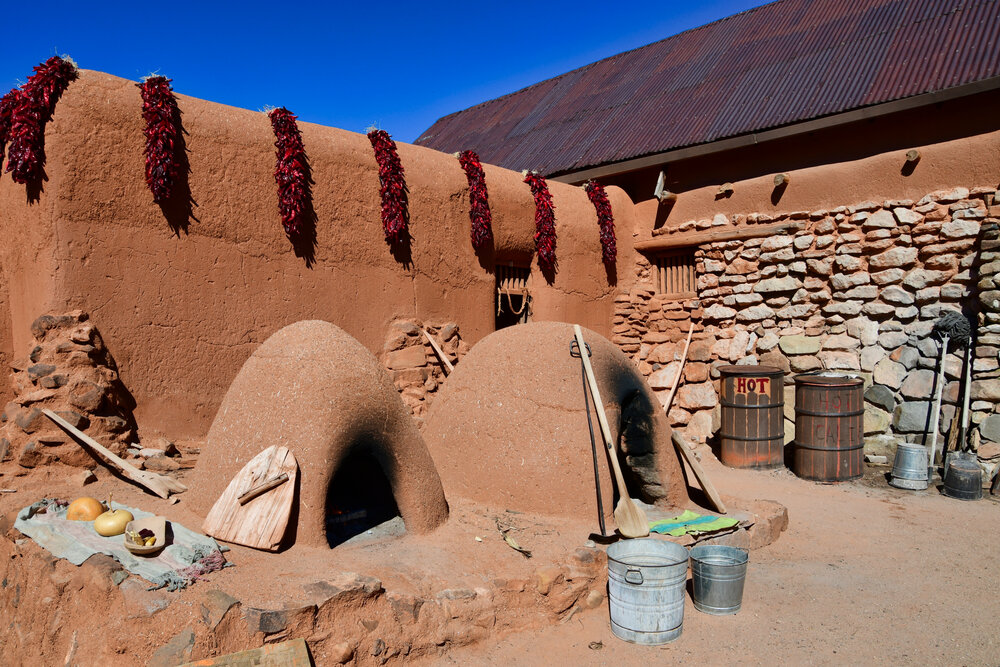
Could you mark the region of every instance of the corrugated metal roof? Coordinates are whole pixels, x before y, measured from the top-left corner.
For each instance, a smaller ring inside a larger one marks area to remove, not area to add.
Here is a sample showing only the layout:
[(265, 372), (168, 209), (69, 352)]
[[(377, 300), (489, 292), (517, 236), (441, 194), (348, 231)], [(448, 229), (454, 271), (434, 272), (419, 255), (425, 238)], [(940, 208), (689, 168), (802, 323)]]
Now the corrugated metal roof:
[(476, 150), (484, 161), (514, 169), (537, 169), (546, 174), (558, 174), (759, 131), (1000, 76), (1000, 0), (781, 0), (598, 62), (438, 120), (416, 143), (443, 151)]

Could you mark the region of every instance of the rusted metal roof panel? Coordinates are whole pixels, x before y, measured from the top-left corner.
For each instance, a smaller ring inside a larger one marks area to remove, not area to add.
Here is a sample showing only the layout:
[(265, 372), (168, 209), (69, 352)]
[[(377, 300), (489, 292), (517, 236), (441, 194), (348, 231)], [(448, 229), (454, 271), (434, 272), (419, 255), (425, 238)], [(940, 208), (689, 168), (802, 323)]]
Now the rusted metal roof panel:
[(649, 45), (611, 57), (508, 95), (441, 118), (416, 143), (448, 152), (474, 148), (484, 161), (514, 169), (536, 169), (548, 174), (562, 173), (764, 130), (1000, 76), (1000, 0), (780, 0)]

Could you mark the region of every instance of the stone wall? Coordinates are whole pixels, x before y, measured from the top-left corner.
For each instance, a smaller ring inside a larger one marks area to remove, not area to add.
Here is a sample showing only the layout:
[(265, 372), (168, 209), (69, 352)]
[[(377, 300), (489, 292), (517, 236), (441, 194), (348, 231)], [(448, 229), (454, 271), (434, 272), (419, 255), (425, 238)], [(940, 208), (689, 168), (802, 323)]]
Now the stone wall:
[(394, 321), (389, 328), (381, 357), (383, 364), (387, 369), (405, 405), (410, 409), (420, 428), (424, 426), (423, 417), (439, 387), (446, 377), (444, 365), (424, 335), (422, 329), (427, 331), (435, 340), (454, 366), (467, 352), (470, 346), (461, 339), (458, 326), (455, 322), (442, 323), (423, 323), (410, 317)]
[[(655, 270), (646, 259), (636, 264), (637, 284), (617, 297), (613, 331), (616, 343), (634, 359), (661, 401), (665, 401), (678, 366), (689, 321), (694, 323), (694, 335), (680, 387), (668, 417), (695, 439), (706, 440), (718, 427), (718, 367), (727, 364), (767, 364), (786, 371), (786, 441), (793, 439), (794, 393), (790, 377), (796, 373), (827, 370), (857, 374), (865, 378), (867, 449), (889, 451), (900, 438), (918, 441), (926, 427), (940, 344), (929, 334), (943, 309), (967, 312), (979, 330), (974, 356), (972, 401), (975, 421), (984, 423), (983, 435), (1000, 440), (1000, 414), (991, 418), (1000, 400), (1000, 281), (986, 275), (1000, 272), (1000, 253), (981, 237), (996, 226), (1000, 213), (994, 187), (957, 187), (930, 193), (919, 200), (864, 201), (831, 209), (772, 215), (752, 213), (689, 221), (665, 231), (665, 237), (746, 229), (749, 236), (758, 225), (784, 222), (789, 232), (696, 245), (697, 298), (680, 301), (660, 299), (654, 288)], [(962, 350), (946, 355), (942, 433), (949, 429), (961, 396)], [(986, 299), (974, 298), (982, 288)]]

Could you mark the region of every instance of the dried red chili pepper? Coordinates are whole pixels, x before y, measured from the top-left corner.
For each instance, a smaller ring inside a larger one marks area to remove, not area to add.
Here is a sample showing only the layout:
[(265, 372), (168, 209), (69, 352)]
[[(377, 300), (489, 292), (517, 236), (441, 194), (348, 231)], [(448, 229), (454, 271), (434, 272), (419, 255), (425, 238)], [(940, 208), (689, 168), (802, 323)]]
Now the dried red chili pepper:
[(616, 244), (616, 239), (612, 209), (604, 187), (596, 181), (590, 180), (585, 185), (585, 190), (597, 213), (600, 230), (600, 237), (602, 248), (602, 261), (606, 264), (611, 264), (615, 262), (617, 253)]
[(493, 239), (491, 224), (492, 219), (489, 204), (484, 172), (478, 155), (473, 150), (466, 150), (459, 154), (459, 161), (466, 174), (469, 187), (470, 204), (471, 238), (473, 247), (479, 249)]
[(388, 133), (383, 130), (371, 129), (367, 135), (373, 147), (379, 170), (381, 205), (381, 214), (386, 242), (390, 244), (398, 243), (406, 237), (409, 219), (408, 206), (408, 191), (405, 181), (404, 171), (399, 158), (396, 145)]
[(0, 173), (2, 173), (2, 165), (5, 155), (5, 151), (11, 127), (13, 109), (16, 103), (17, 98), (20, 93), (19, 89), (15, 88), (11, 90), (0, 99)]
[(278, 188), (279, 211), (286, 234), (291, 237), (302, 232), (302, 215), (306, 207), (309, 195), (308, 166), (300, 131), (297, 126), (296, 116), (283, 107), (271, 110), (268, 114), (275, 135), (276, 163), (274, 175)]
[(170, 198), (179, 170), (176, 152), (181, 137), (180, 112), (168, 78), (161, 76), (150, 76), (136, 86), (140, 89), (143, 102), (142, 109), (142, 116), (146, 124), (144, 134), (146, 138), (145, 151), (145, 176), (147, 185), (153, 196), (154, 202), (161, 203)]
[(536, 231), (534, 238), (539, 267), (544, 270), (554, 270), (556, 263), (556, 233), (554, 221), (554, 208), (545, 178), (536, 172), (527, 172), (524, 180), (531, 188), (534, 198), (536, 208), (535, 217)]
[(34, 73), (20, 89), (11, 113), (10, 129), (8, 133), (9, 147), (8, 163), (6, 169), (16, 183), (25, 184), (44, 179), (45, 154), (44, 149), (44, 130), (54, 111), (57, 101), (70, 83), (78, 77), (76, 65), (67, 57), (53, 56), (44, 63), (34, 67)]

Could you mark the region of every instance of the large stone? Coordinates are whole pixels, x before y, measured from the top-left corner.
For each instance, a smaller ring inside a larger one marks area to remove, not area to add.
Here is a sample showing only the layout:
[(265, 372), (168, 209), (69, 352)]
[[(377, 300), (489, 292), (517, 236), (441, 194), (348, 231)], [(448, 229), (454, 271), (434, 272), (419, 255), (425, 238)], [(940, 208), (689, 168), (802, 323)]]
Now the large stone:
[(401, 370), (421, 367), (427, 364), (427, 360), (425, 349), (422, 345), (418, 345), (391, 352), (386, 357), (386, 366), (391, 370)]
[(877, 341), (879, 329), (878, 323), (863, 317), (859, 317), (849, 321), (846, 324), (848, 334), (860, 340), (861, 344), (865, 346), (874, 345)]
[(823, 369), (823, 364), (816, 356), (810, 355), (797, 355), (789, 358), (790, 367), (793, 372), (802, 373)]
[(973, 380), (970, 395), (972, 400), (980, 400), (994, 402), (1000, 402), (1000, 378), (992, 378), (994, 379)]
[(800, 304), (789, 305), (782, 308), (776, 313), (776, 317), (783, 319), (802, 319), (808, 317), (815, 307), (815, 305), (810, 303)]
[(686, 384), (678, 390), (676, 399), (678, 407), (689, 410), (707, 409), (714, 408), (718, 402), (718, 398), (712, 382), (706, 382), (695, 384)]
[(780, 337), (779, 344), (780, 348), (785, 354), (790, 355), (817, 354), (822, 347), (822, 338), (814, 336), (793, 335)]
[(907, 208), (899, 207), (893, 208), (893, 214), (900, 223), (910, 225), (919, 223), (923, 220), (923, 216)]
[(879, 271), (871, 274), (871, 280), (878, 285), (885, 285), (900, 282), (904, 277), (906, 273), (903, 269), (888, 269), (883, 271)]
[(777, 335), (769, 331), (762, 337), (760, 339), (757, 344), (757, 349), (762, 352), (770, 351), (779, 345), (780, 340)]
[(862, 225), (863, 229), (882, 228), (895, 228), (897, 224), (896, 220), (891, 212), (886, 210), (879, 210), (869, 215)]
[(195, 642), (195, 633), (189, 628), (181, 632), (155, 651), (146, 667), (173, 667), (180, 664), (190, 662)]
[(861, 285), (869, 284), (871, 280), (867, 272), (858, 272), (851, 274), (837, 273), (832, 276), (830, 280), (830, 285), (837, 290), (846, 290)]
[(862, 313), (868, 316), (876, 318), (883, 318), (893, 314), (896, 310), (894, 306), (876, 302), (871, 302), (865, 304), (862, 308)]
[(878, 335), (878, 342), (885, 350), (893, 350), (907, 343), (909, 338), (904, 332), (894, 331), (889, 331)]
[(929, 401), (907, 401), (895, 407), (893, 414), (893, 425), (896, 432), (909, 433), (917, 433), (924, 432), (929, 428), (930, 422), (929, 413), (933, 404)]
[(894, 304), (901, 305), (910, 305), (914, 303), (914, 295), (908, 291), (896, 285), (891, 285), (882, 289), (880, 295), (883, 301)]
[(845, 254), (837, 257), (835, 261), (837, 270), (846, 273), (857, 271), (862, 268), (862, 261), (857, 257)]
[(867, 436), (884, 433), (890, 426), (892, 422), (892, 414), (868, 403), (865, 407), (863, 421), (864, 435)]
[(735, 309), (724, 306), (720, 304), (715, 304), (705, 309), (703, 313), (703, 318), (707, 320), (712, 320), (716, 321), (730, 319), (734, 317), (737, 313)]
[(916, 248), (904, 248), (896, 247), (869, 258), (869, 268), (873, 270), (897, 268), (901, 268), (912, 266), (917, 260), (918, 252)]
[(873, 379), (875, 383), (884, 385), (894, 390), (898, 390), (902, 384), (907, 372), (905, 367), (902, 364), (895, 362), (888, 358), (884, 358), (875, 365), (873, 373)]
[(885, 352), (879, 345), (865, 346), (860, 353), (860, 362), (861, 370), (869, 372), (873, 371), (875, 366), (881, 359), (885, 357)]
[(672, 387), (678, 371), (680, 367), (680, 362), (676, 361), (670, 363), (649, 375), (648, 382), (653, 389), (668, 389)]
[(738, 331), (731, 340), (728, 349), (728, 358), (734, 362), (748, 354), (751, 346), (751, 334), (746, 331)]
[(1000, 442), (1000, 414), (992, 414), (980, 423), (979, 427), (982, 438), (989, 441), (996, 442)]
[(948, 238), (964, 238), (975, 237), (979, 235), (981, 224), (978, 220), (972, 219), (958, 219), (943, 224), (940, 231), (941, 236)]
[(744, 308), (737, 313), (736, 320), (742, 322), (758, 322), (775, 317), (775, 312), (768, 306), (761, 304), (759, 305), (751, 306)]
[(863, 302), (859, 301), (844, 301), (830, 303), (823, 306), (822, 310), (824, 314), (829, 315), (858, 316), (862, 310)]
[(935, 379), (935, 373), (927, 369), (918, 369), (910, 372), (904, 380), (900, 388), (900, 394), (906, 398), (929, 399), (932, 397), (932, 391)]
[(791, 236), (785, 235), (769, 236), (765, 238), (760, 247), (763, 252), (771, 252), (785, 248), (787, 248), (793, 244), (794, 238)]
[(799, 289), (802, 285), (800, 281), (790, 276), (786, 276), (781, 278), (771, 278), (760, 281), (754, 288), (755, 292), (768, 294), (769, 293), (791, 292)]
[(893, 391), (884, 385), (876, 384), (872, 384), (864, 393), (865, 400), (887, 412), (892, 412), (896, 406), (895, 395)]
[(916, 291), (930, 285), (935, 285), (943, 283), (948, 279), (949, 273), (945, 271), (934, 271), (923, 269), (915, 269), (907, 274), (902, 283)]
[(853, 350), (859, 347), (860, 343), (857, 339), (845, 334), (831, 335), (822, 342), (822, 350)]
[(778, 350), (771, 350), (773, 351), (762, 353), (760, 356), (760, 365), (770, 366), (778, 368), (787, 374), (792, 370), (788, 358)]
[(853, 352), (834, 350), (825, 350), (820, 352), (817, 356), (825, 368), (831, 370), (860, 370), (859, 359), (857, 353)]
[(812, 273), (822, 276), (828, 276), (832, 273), (833, 261), (832, 257), (825, 259), (808, 259), (806, 262), (807, 270)]
[(890, 356), (892, 360), (903, 364), (906, 368), (911, 370), (919, 365), (920, 359), (920, 353), (914, 348), (908, 345), (903, 345), (894, 350)]

